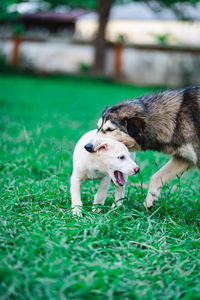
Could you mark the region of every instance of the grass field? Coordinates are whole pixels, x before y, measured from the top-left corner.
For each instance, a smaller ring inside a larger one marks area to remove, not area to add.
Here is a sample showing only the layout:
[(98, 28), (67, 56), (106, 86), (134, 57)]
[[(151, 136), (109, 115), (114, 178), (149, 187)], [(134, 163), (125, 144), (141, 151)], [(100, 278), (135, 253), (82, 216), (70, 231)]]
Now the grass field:
[(21, 75), (0, 75), (0, 195), (1, 242), (0, 261), (0, 299), (110, 299), (165, 299), (200, 299), (200, 201), (199, 172), (195, 169), (165, 185), (158, 201), (150, 213), (145, 211), (143, 204), (147, 189), (131, 186), (131, 182), (140, 183), (147, 183), (151, 175), (168, 160), (167, 156), (153, 152), (137, 153), (137, 163), (142, 169), (139, 175), (129, 179), (126, 190), (126, 198), (123, 207), (111, 210), (114, 188), (110, 189), (102, 214), (91, 213), (92, 200), (97, 187), (97, 182), (89, 182), (83, 185), (82, 196), (84, 207), (84, 218), (79, 218), (71, 216), (70, 203), (69, 181), (72, 170), (72, 154), (75, 143), (84, 132), (94, 128), (104, 106), (111, 104), (149, 92), (155, 91), (155, 89), (135, 87), (97, 80), (65, 77), (40, 78)]

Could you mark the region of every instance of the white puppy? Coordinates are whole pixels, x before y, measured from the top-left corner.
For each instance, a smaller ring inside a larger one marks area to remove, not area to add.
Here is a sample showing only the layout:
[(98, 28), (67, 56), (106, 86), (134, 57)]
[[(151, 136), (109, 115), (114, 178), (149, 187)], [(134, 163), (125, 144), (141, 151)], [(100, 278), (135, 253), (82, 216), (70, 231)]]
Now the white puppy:
[(113, 139), (106, 138), (104, 139), (96, 139), (94, 147), (94, 152), (90, 153), (83, 148), (87, 143), (90, 140), (95, 136), (97, 130), (88, 131), (84, 136), (83, 135), (76, 145), (73, 156), (73, 172), (71, 178), (71, 194), (73, 214), (77, 215), (81, 215), (81, 208), (82, 204), (81, 199), (81, 183), (87, 179), (100, 179), (100, 184), (99, 189), (94, 198), (94, 204), (104, 204), (108, 188), (109, 188), (110, 182), (112, 180), (116, 187), (115, 200), (118, 206), (122, 204), (122, 200), (118, 200), (124, 198), (124, 188), (128, 175), (132, 175), (138, 173), (140, 169), (139, 168), (134, 161), (135, 157), (135, 153), (132, 153), (132, 159), (128, 150), (125, 145)]

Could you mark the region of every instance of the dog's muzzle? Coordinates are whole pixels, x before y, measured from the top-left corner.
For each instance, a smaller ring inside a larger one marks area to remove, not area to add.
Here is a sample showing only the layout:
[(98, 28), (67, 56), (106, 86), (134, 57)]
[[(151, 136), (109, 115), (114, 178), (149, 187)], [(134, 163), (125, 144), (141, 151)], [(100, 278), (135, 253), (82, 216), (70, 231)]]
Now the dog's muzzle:
[(94, 152), (94, 148), (92, 144), (90, 143), (86, 144), (84, 147), (88, 152), (93, 153)]

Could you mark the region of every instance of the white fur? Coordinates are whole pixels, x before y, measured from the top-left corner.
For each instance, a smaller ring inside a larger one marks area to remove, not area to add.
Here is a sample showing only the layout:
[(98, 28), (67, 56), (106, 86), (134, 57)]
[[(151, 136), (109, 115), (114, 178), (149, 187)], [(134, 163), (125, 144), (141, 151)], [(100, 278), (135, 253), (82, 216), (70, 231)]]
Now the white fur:
[[(116, 189), (115, 198), (117, 205), (121, 205), (123, 201), (117, 201), (124, 197), (124, 188), (117, 183), (114, 175), (114, 171), (118, 171), (122, 172), (126, 181), (128, 176), (135, 174), (138, 167), (134, 161), (135, 157), (135, 153), (130, 154), (128, 150), (125, 145), (115, 140), (109, 138), (105, 138), (97, 139), (94, 144), (95, 152), (91, 153), (85, 150), (84, 146), (96, 135), (97, 130), (93, 130), (88, 132), (80, 139), (76, 145), (73, 156), (73, 172), (71, 178), (71, 193), (73, 213), (77, 215), (81, 215), (81, 209), (82, 203), (80, 194), (81, 192), (81, 183), (87, 179), (100, 179), (100, 186), (98, 191), (94, 198), (94, 204), (104, 204), (108, 188), (110, 184), (111, 179), (115, 185)], [(118, 158), (122, 156), (126, 158), (122, 160)]]
[(185, 145), (180, 148), (179, 147), (178, 153), (180, 153), (180, 155), (190, 161), (195, 165), (196, 165), (198, 158), (197, 160), (197, 156), (192, 145), (193, 144), (187, 144)]

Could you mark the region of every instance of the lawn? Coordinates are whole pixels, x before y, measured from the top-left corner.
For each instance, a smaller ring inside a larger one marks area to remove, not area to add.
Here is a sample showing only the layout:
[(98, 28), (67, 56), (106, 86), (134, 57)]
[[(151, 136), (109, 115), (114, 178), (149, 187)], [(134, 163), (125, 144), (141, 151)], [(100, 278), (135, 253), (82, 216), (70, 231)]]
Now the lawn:
[(84, 218), (71, 216), (69, 182), (72, 169), (72, 154), (76, 141), (87, 131), (94, 128), (103, 108), (107, 105), (113, 104), (126, 99), (157, 90), (152, 88), (142, 88), (119, 84), (101, 80), (65, 77), (42, 78), (22, 75), (0, 75), (0, 80), (0, 198), (1, 240), (0, 263), (0, 299), (95, 299), (149, 299), (200, 299), (200, 183), (198, 170), (194, 169), (164, 186), (161, 196), (150, 213), (145, 211), (143, 203), (147, 190), (142, 187), (133, 186), (132, 183), (147, 183), (151, 175), (168, 160), (166, 156), (154, 152), (138, 153), (136, 160), (141, 169), (140, 174), (129, 179), (126, 190), (126, 197), (123, 207), (111, 210), (111, 206), (114, 193), (113, 186), (109, 191), (106, 203), (101, 214), (91, 213), (92, 200), (97, 187), (97, 182), (85, 183), (82, 190), (82, 197), (84, 205)]

